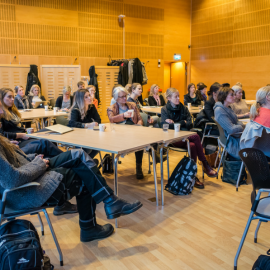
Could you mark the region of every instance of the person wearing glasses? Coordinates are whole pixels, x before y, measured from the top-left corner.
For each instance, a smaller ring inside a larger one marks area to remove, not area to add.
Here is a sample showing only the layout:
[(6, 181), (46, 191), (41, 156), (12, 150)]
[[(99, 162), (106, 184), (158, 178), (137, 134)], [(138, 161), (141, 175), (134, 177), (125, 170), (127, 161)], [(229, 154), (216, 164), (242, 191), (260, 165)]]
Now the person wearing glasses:
[(98, 100), (95, 98), (96, 88), (94, 85), (89, 85), (86, 89), (89, 91), (90, 95), (91, 96), (93, 101), (92, 102), (93, 104), (96, 108), (98, 111)]
[(238, 120), (237, 116), (230, 106), (235, 102), (235, 94), (233, 90), (229, 87), (220, 87), (218, 95), (218, 102), (215, 103), (214, 109), (215, 119), (220, 125), (223, 129), (226, 137), (231, 134), (227, 143), (226, 151), (234, 158), (239, 159), (238, 153), (240, 149), (240, 135), (233, 136), (232, 134), (243, 132), (244, 128), (244, 124)]
[(71, 96), (71, 87), (69, 86), (64, 86), (63, 89), (63, 95), (59, 96), (56, 101), (55, 106), (56, 107), (60, 108), (63, 111), (69, 112), (70, 109), (72, 105), (73, 101), (73, 96)]
[[(110, 106), (107, 110), (107, 112), (110, 122), (113, 123), (121, 124), (126, 125), (139, 125), (143, 126), (143, 121), (139, 110), (134, 102), (127, 102), (127, 91), (124, 87), (121, 86), (117, 87), (113, 90), (113, 97), (116, 102), (116, 103)], [(136, 160), (136, 175), (137, 179), (143, 179), (144, 177), (142, 170), (142, 169), (143, 150), (135, 152)], [(130, 111), (132, 110), (133, 112)]]

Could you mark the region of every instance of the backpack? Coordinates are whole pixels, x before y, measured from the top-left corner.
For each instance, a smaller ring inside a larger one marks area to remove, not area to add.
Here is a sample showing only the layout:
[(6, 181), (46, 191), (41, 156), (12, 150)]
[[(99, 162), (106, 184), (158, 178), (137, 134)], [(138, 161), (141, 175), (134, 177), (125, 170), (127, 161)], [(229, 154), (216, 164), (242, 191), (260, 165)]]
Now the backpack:
[[(230, 156), (229, 158), (223, 158), (223, 163), (222, 161), (223, 167), (223, 174), (221, 177), (223, 182), (231, 183), (235, 185), (236, 185), (238, 177), (242, 162), (241, 160), (237, 160), (234, 158)], [(244, 165), (240, 178), (239, 185), (242, 184), (246, 183), (247, 175), (247, 174), (245, 170), (245, 166)]]
[(0, 227), (0, 270), (10, 270), (17, 269), (21, 270), (26, 269), (31, 270), (42, 269), (44, 263), (43, 252), (38, 234), (34, 226), (30, 221), (16, 219), (8, 222), (4, 224)]
[[(113, 160), (111, 155), (110, 154), (106, 154), (103, 159), (102, 166), (102, 173), (112, 173), (114, 172), (113, 167)], [(101, 168), (101, 165), (98, 167)]]
[[(270, 270), (270, 256), (264, 255), (260, 255), (256, 261), (255, 262), (252, 268), (252, 270)], [(267, 254), (270, 255), (270, 250), (269, 251), (268, 249)]]
[(191, 193), (193, 189), (195, 182), (195, 177), (197, 173), (197, 164), (191, 159), (187, 157), (184, 157), (178, 164), (174, 170), (168, 181), (168, 183), (165, 188), (167, 191), (175, 195), (187, 195)]

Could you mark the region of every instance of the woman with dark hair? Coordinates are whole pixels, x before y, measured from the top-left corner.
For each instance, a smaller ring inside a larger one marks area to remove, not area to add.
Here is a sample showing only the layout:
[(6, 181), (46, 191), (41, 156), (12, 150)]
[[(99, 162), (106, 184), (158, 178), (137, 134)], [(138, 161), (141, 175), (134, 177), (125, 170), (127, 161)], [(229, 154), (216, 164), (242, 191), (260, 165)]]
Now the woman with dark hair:
[(112, 219), (135, 212), (142, 207), (142, 202), (136, 201), (133, 203), (129, 203), (114, 195), (113, 190), (107, 185), (106, 181), (101, 175), (93, 160), (81, 149), (73, 149), (48, 160), (43, 158), (43, 156), (27, 155), (4, 137), (0, 136), (0, 195), (3, 195), (4, 189), (12, 189), (34, 181), (40, 184), (38, 185), (16, 190), (7, 196), (7, 207), (11, 207), (17, 210), (46, 206), (52, 206), (56, 205), (60, 208), (69, 199), (76, 196), (79, 217), (80, 233), (80, 241), (87, 242), (108, 237), (113, 233), (114, 229), (111, 224), (101, 225), (97, 224), (95, 212), (96, 210), (96, 204), (103, 202), (106, 215), (108, 219)]
[(226, 151), (234, 158), (239, 159), (238, 153), (240, 149), (240, 135), (233, 136), (233, 134), (241, 132), (244, 130), (244, 124), (238, 121), (237, 115), (234, 112), (229, 106), (235, 102), (235, 93), (231, 88), (227, 87), (221, 87), (219, 91), (216, 104), (215, 103), (214, 109), (215, 119), (220, 125), (223, 129), (226, 137), (231, 134), (227, 143)]
[(203, 83), (199, 83), (198, 85), (197, 83), (198, 95), (203, 102), (205, 103), (207, 100), (207, 93), (206, 95), (207, 91), (207, 86)]
[(210, 122), (214, 122), (212, 118), (213, 116), (214, 118), (214, 106), (217, 101), (218, 93), (219, 90), (222, 86), (220, 84), (216, 83), (214, 83), (210, 88), (207, 94), (208, 94), (209, 98), (205, 103), (204, 107), (204, 111), (206, 116)]
[(184, 95), (184, 105), (188, 106), (188, 103), (191, 103), (192, 106), (196, 106), (196, 107), (200, 105), (201, 105), (201, 101), (202, 101), (197, 92), (195, 86), (195, 84), (191, 83), (188, 86), (188, 94)]

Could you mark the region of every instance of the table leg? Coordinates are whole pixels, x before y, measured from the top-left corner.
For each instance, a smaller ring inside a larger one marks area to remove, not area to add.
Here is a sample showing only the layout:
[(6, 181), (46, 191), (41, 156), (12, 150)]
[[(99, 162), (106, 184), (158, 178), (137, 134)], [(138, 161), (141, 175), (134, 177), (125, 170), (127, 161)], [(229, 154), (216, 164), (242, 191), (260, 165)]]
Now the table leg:
[(161, 198), (162, 206), (164, 206), (164, 182), (163, 167), (163, 145), (161, 145), (160, 152), (160, 163), (161, 179)]
[(156, 166), (155, 151), (153, 147), (151, 147), (152, 152), (153, 168), (154, 177), (155, 189), (156, 203), (157, 207), (159, 205), (158, 194), (158, 190), (157, 177)]
[[(114, 159), (114, 193), (117, 197), (118, 195), (118, 177), (117, 170), (119, 155), (115, 155), (117, 156), (114, 158), (114, 154), (112, 154)], [(118, 219), (115, 219), (115, 227), (118, 228)]]
[(186, 142), (187, 142), (188, 154), (191, 159), (190, 145), (189, 139), (187, 137)]
[(168, 181), (170, 177), (169, 161), (169, 146), (167, 149), (167, 167)]

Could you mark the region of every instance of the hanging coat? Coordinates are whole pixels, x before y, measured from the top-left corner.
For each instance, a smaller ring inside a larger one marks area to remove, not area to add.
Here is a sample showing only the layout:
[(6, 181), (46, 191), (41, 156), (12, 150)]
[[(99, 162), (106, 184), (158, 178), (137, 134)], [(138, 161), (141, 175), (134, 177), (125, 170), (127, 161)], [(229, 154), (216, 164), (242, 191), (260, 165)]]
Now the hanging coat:
[(30, 70), (27, 77), (27, 82), (25, 94), (27, 97), (29, 93), (32, 86), (36, 84), (41, 88), (41, 84), (38, 77), (38, 67), (35, 65), (30, 65)]
[(132, 83), (140, 83), (142, 86), (143, 79), (142, 66), (141, 61), (137, 58), (134, 59), (133, 68), (133, 76)]
[(98, 99), (98, 104), (100, 104), (99, 90), (98, 85), (97, 76), (98, 76), (95, 72), (95, 66), (91, 66), (89, 70), (89, 76), (90, 78), (89, 85), (94, 85), (96, 89), (96, 94), (95, 94), (97, 101)]

